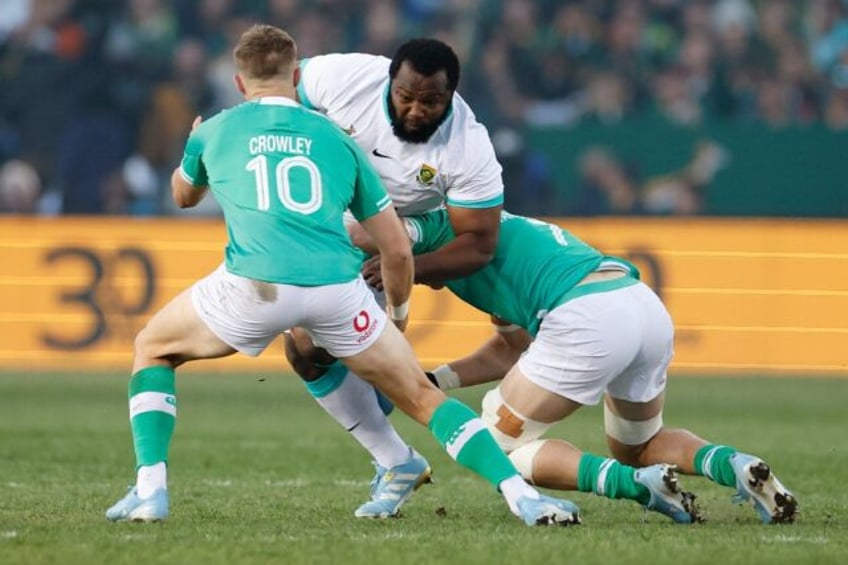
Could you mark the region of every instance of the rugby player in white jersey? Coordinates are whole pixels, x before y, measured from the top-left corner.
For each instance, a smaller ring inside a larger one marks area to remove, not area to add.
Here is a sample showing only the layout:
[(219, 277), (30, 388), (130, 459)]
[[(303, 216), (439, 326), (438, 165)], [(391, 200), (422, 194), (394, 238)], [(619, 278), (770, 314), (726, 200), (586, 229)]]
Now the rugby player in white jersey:
[[(302, 61), (298, 97), (303, 105), (325, 114), (348, 133), (369, 156), (400, 216), (411, 216), (446, 208), (456, 239), (441, 248), (424, 252), (415, 257), (415, 281), (420, 282), (461, 278), (487, 265), (497, 244), (503, 189), (500, 167), (487, 132), (456, 90), (460, 72), (457, 56), (449, 46), (435, 39), (413, 39), (400, 46), (392, 59), (360, 53), (323, 55)], [(395, 517), (414, 489), (429, 480), (430, 465), (397, 435), (377, 401), (372, 387), (314, 348), (308, 334), (293, 330), (285, 342), (288, 359), (319, 403), (371, 453), (378, 471), (372, 486), (372, 499), (355, 510), (356, 517)]]

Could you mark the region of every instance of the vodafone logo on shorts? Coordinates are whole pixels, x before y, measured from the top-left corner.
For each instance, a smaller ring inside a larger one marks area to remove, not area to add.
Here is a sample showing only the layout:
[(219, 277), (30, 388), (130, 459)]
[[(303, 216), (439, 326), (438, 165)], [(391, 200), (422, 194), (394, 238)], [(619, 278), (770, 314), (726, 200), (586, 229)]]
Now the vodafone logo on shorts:
[(369, 328), (370, 321), (370, 317), (367, 311), (363, 310), (354, 318), (353, 325), (354, 329), (358, 332), (362, 332)]
[(356, 343), (361, 343), (369, 338), (377, 328), (377, 320), (372, 321), (368, 312), (362, 309), (353, 320), (353, 327), (356, 332), (360, 334), (356, 339)]

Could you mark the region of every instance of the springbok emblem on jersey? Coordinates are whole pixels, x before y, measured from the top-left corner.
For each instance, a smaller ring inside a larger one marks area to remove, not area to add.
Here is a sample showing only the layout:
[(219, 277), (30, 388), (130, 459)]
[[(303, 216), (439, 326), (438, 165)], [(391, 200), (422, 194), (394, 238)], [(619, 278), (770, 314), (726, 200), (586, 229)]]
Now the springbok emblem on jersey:
[(421, 165), (415, 180), (424, 185), (428, 185), (432, 184), (434, 180), (437, 173), (437, 169), (425, 163)]

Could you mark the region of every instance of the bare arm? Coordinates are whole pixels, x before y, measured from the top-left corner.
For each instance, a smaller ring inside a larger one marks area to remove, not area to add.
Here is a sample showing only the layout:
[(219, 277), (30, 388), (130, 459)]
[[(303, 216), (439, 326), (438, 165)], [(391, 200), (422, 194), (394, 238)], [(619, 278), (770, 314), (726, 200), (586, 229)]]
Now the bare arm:
[(356, 222), (351, 222), (346, 227), (350, 238), (353, 245), (370, 255), (378, 255), (379, 251), (373, 239), (360, 223)]
[(178, 166), (173, 172), (171, 178), (172, 197), (176, 205), (182, 209), (196, 206), (203, 198), (208, 191), (208, 187), (197, 187), (188, 182), (181, 174)]
[(502, 379), (515, 364), (533, 340), (525, 330), (511, 326), (500, 320), (493, 318), (495, 325), (504, 329), (487, 341), (471, 354), (465, 357), (449, 363), (449, 367), (458, 374), (461, 387), (467, 387)]
[[(196, 206), (204, 197), (208, 191), (208, 186), (196, 186), (187, 181), (180, 172), (180, 168), (178, 165), (172, 173), (171, 178), (172, 197), (176, 205), (182, 209)], [(197, 116), (193, 122), (191, 130), (192, 132), (199, 126), (202, 121), (201, 117)]]
[(501, 206), (477, 209), (453, 207), (447, 208), (453, 230), (456, 236), (454, 240), (437, 250), (416, 256), (415, 261), (415, 281), (422, 283), (434, 283), (465, 277), (485, 266), (492, 258), (498, 240), (500, 225)]
[[(373, 239), (381, 258), (381, 274), (389, 308), (399, 313), (409, 301), (413, 284), (414, 268), (410, 242), (407, 234), (393, 207), (389, 207), (361, 222), (362, 227)], [(392, 312), (392, 318), (401, 329), (405, 328), (408, 316), (396, 315)]]

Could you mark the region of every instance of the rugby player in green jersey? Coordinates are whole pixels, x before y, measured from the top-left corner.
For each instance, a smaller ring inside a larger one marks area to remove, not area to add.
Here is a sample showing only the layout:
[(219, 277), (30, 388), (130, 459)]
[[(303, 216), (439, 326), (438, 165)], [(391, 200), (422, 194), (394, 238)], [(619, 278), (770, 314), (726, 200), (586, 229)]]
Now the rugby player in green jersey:
[[(662, 418), (667, 369), (673, 354), (673, 324), (668, 312), (655, 293), (639, 279), (638, 269), (623, 259), (606, 256), (563, 229), (551, 224), (502, 212), (499, 242), (489, 265), (464, 278), (443, 282), (461, 300), (491, 315), (498, 333), (471, 355), (439, 367), (428, 375), (442, 390), (504, 379), (483, 398), (483, 419), (523, 476), (539, 487), (592, 492), (606, 497), (631, 499), (671, 517), (675, 522), (690, 523), (699, 519), (691, 494), (680, 491), (675, 472), (705, 476), (722, 485), (737, 488), (736, 499), (753, 503), (763, 523), (793, 522), (798, 503), (762, 459), (723, 445), (711, 444), (686, 430), (664, 427)], [(562, 420), (584, 405), (597, 405), (603, 398), (606, 439), (614, 460), (583, 452), (561, 439), (540, 439), (550, 426)], [(453, 236), (444, 212), (403, 219), (414, 245), (429, 249), (449, 242)], [(365, 278), (372, 285), (380, 286), (379, 276), (371, 275)], [(364, 245), (368, 238), (360, 233), (358, 240)]]
[[(182, 162), (172, 175), (173, 199), (179, 207), (193, 207), (211, 190), (223, 210), (228, 236), (224, 263), (210, 275), (185, 290), (154, 315), (136, 339), (129, 389), (129, 411), (137, 464), (137, 483), (105, 514), (110, 521), (162, 521), (170, 514), (166, 477), (169, 447), (176, 419), (175, 368), (186, 362), (235, 354), (259, 355), (279, 334), (298, 325), (318, 344), (383, 393), (399, 408), (431, 431), (453, 459), (487, 479), (504, 497), (511, 511), (529, 525), (579, 523), (578, 509), (572, 503), (543, 495), (525, 482), (477, 415), (461, 402), (449, 398), (428, 380), (398, 328), (406, 326), (414, 266), (408, 239), (377, 174), (355, 142), (328, 119), (297, 104), (295, 90), (299, 77), (295, 43), (287, 33), (273, 26), (257, 25), (244, 32), (235, 48), (236, 84), (246, 101), (201, 123), (199, 117), (187, 142)], [(362, 254), (351, 244), (341, 215), (348, 209), (372, 238), (383, 260), (381, 267), (391, 322), (360, 276)]]

